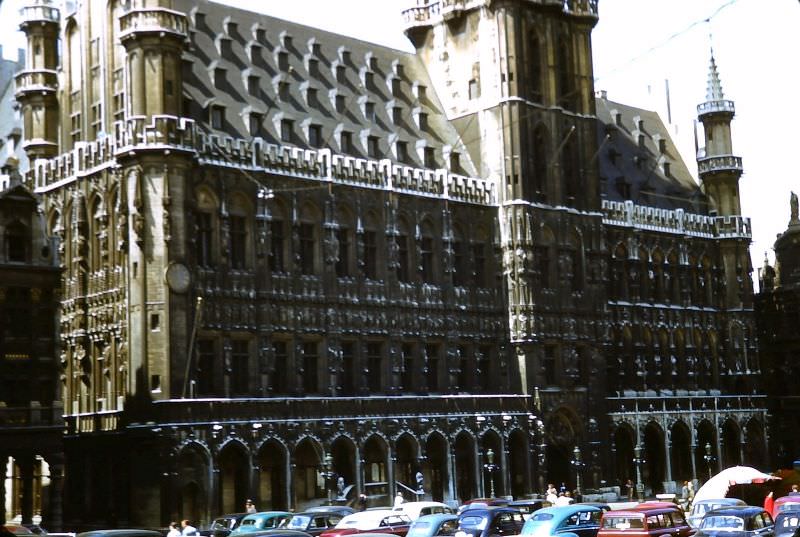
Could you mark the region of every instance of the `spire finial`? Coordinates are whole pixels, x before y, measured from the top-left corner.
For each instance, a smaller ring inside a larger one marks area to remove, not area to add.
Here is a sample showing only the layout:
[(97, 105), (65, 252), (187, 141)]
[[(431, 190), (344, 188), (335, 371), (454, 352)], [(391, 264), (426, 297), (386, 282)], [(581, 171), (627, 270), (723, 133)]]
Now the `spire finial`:
[(706, 101), (709, 102), (725, 100), (714, 56), (713, 47), (712, 45), (711, 50), (710, 64), (708, 80)]

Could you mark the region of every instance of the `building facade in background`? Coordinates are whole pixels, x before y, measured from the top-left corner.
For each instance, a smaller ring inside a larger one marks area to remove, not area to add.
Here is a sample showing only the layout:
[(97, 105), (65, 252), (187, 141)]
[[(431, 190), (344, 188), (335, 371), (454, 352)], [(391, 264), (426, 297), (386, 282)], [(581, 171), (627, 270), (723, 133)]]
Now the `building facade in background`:
[(70, 528), (99, 524), (157, 526), (177, 517), (207, 522), (214, 514), (238, 511), (247, 497), (263, 508), (302, 508), (328, 499), (335, 476), (345, 479), (347, 499), (363, 491), (374, 505), (387, 504), (397, 490), (413, 497), (420, 472), (425, 495), (454, 503), (490, 493), (526, 497), (553, 481), (574, 484), (579, 470), (585, 490), (634, 476), (633, 454), (642, 451), (644, 484), (650, 492), (673, 489), (675, 481), (705, 477), (705, 443), (719, 464), (766, 464), (765, 401), (758, 388), (749, 252), (749, 220), (740, 214), (737, 191), (742, 159), (733, 156), (730, 137), (733, 103), (724, 99), (712, 59), (708, 99), (697, 110), (707, 138), (696, 184), (657, 115), (594, 95), (590, 42), (598, 10), (596, 1), (418, 2), (403, 13), (415, 54), (204, 1), (152, 0), (78, 1), (61, 12), (45, 0), (37, 0), (21, 11), (29, 45), (27, 70), (16, 79), (28, 154), (34, 161), (28, 183), (42, 198), (47, 234), (56, 238), (62, 271), (60, 330), (66, 464), (65, 518)]

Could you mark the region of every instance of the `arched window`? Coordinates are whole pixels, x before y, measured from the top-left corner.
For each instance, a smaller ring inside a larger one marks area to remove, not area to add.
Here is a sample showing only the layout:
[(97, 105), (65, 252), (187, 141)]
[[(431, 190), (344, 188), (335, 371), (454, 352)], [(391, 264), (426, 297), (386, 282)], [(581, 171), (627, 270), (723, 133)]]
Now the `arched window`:
[(527, 64), (528, 84), (528, 96), (530, 100), (539, 102), (543, 99), (542, 86), (542, 52), (539, 37), (536, 31), (531, 28), (528, 43), (528, 60)]
[(397, 227), (397, 234), (395, 238), (397, 246), (397, 279), (401, 282), (409, 282), (411, 273), (410, 236), (409, 227), (404, 217), (399, 217)]
[(227, 245), (231, 268), (242, 270), (251, 266), (251, 258), (252, 216), (253, 212), (249, 203), (242, 194), (237, 194), (232, 197), (229, 209), (229, 244)]
[(6, 228), (5, 235), (5, 242), (6, 248), (5, 257), (8, 262), (30, 262), (30, 241), (28, 229), (23, 223), (17, 220), (13, 222)]
[(564, 192), (564, 203), (570, 206), (576, 206), (578, 199), (579, 178), (578, 177), (579, 173), (578, 152), (573, 133), (572, 135), (566, 134), (568, 138), (561, 152), (561, 160), (562, 176)]
[(288, 271), (286, 261), (288, 257), (287, 251), (288, 245), (287, 239), (289, 235), (287, 213), (285, 206), (280, 200), (275, 199), (271, 206), (271, 219), (269, 224), (270, 238), (270, 249), (269, 266), (272, 273), (283, 273)]
[(379, 269), (379, 253), (380, 251), (378, 242), (383, 233), (379, 233), (379, 220), (375, 214), (370, 212), (364, 217), (363, 238), (364, 249), (363, 252), (363, 264), (364, 276), (368, 279), (373, 280), (377, 280), (382, 277), (383, 271)]
[(470, 272), (468, 268), (469, 263), (466, 254), (466, 246), (463, 233), (460, 226), (456, 224), (453, 227), (453, 240), (452, 245), (453, 261), (452, 284), (457, 287), (465, 286), (468, 281), (467, 277)]
[(216, 264), (218, 248), (217, 247), (218, 228), (217, 209), (218, 205), (215, 197), (211, 192), (206, 189), (201, 189), (197, 191), (197, 198), (195, 218), (196, 237), (195, 241), (197, 264), (202, 267), (211, 267)]
[(354, 238), (355, 222), (351, 212), (345, 208), (338, 209), (338, 228), (336, 231), (336, 236), (338, 245), (337, 260), (335, 268), (338, 277), (352, 277), (355, 271), (355, 243)]
[(530, 191), (529, 195), (534, 202), (547, 202), (548, 169), (549, 147), (549, 137), (546, 128), (540, 124), (534, 130), (531, 140), (531, 146), (529, 152), (530, 164), (528, 172), (530, 175)]
[(424, 221), (421, 227), (420, 250), (420, 269), (423, 282), (428, 283), (436, 283), (437, 279), (436, 269), (437, 269), (435, 260), (436, 256), (435, 248), (436, 242), (432, 223), (429, 221)]
[(300, 273), (307, 275), (317, 274), (320, 272), (319, 239), (319, 227), (317, 223), (320, 221), (319, 212), (313, 205), (309, 204), (303, 208), (299, 225), (299, 248), (298, 257), (300, 265)]
[(556, 68), (557, 72), (556, 76), (557, 88), (557, 101), (558, 105), (566, 109), (573, 109), (575, 98), (572, 59), (569, 40), (567, 36), (562, 36), (559, 41), (557, 47), (557, 63)]
[(556, 264), (555, 239), (553, 233), (548, 227), (542, 227), (540, 234), (538, 244), (535, 248), (535, 263), (540, 280), (541, 287), (550, 289), (556, 286), (556, 277), (555, 262)]

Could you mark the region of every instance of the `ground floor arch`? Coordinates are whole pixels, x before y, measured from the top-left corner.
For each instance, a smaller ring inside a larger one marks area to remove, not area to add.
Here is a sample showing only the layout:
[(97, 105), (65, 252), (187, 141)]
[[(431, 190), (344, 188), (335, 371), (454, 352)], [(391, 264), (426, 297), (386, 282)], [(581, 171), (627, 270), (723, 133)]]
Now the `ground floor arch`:
[(722, 467), (727, 468), (733, 466), (737, 466), (741, 464), (741, 433), (739, 425), (733, 419), (728, 419), (723, 423), (722, 430), (721, 446), (722, 458)]
[(672, 478), (680, 484), (693, 479), (692, 457), (691, 444), (691, 431), (688, 425), (682, 419), (675, 422), (670, 430), (670, 455)]
[(663, 492), (666, 473), (666, 460), (664, 431), (661, 426), (654, 422), (649, 422), (645, 428), (643, 434), (643, 453), (645, 460), (642, 478), (646, 487), (654, 494)]
[(449, 481), (449, 474), (447, 466), (448, 452), (448, 445), (444, 436), (438, 433), (432, 433), (427, 438), (425, 444), (426, 462), (424, 476), (429, 483), (429, 487), (431, 498), (435, 501), (444, 501), (447, 492), (446, 488)]
[(456, 498), (462, 503), (467, 500), (478, 496), (477, 484), (475, 471), (476, 465), (475, 457), (476, 451), (475, 441), (473, 436), (466, 432), (462, 431), (456, 436), (454, 449), (455, 463), (456, 487)]
[(259, 492), (256, 499), (256, 504), (258, 508), (266, 510), (283, 510), (288, 509), (289, 502), (286, 477), (287, 459), (286, 449), (284, 445), (275, 439), (271, 439), (263, 443), (258, 453), (259, 483)]

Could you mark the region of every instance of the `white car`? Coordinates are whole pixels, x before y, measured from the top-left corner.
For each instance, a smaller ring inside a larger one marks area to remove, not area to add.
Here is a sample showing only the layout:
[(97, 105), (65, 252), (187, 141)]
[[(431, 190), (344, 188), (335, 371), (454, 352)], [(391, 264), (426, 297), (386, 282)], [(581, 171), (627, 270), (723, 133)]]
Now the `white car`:
[(407, 502), (394, 507), (393, 511), (405, 513), (413, 522), (421, 516), (433, 514), (455, 514), (455, 511), (450, 507), (444, 503), (432, 501), (418, 501), (414, 502)]

